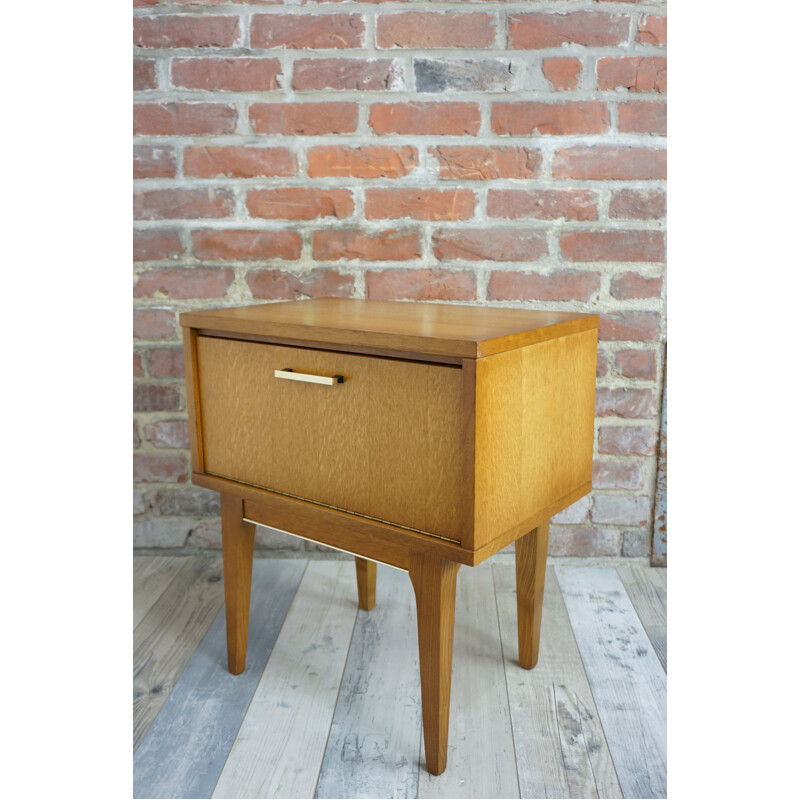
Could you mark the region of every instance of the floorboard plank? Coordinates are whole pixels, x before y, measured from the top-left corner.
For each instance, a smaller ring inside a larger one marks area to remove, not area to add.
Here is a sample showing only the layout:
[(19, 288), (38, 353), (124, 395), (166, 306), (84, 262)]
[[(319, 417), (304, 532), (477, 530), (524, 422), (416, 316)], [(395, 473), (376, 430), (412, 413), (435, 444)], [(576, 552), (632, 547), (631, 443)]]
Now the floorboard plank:
[(416, 798), (419, 770), (419, 748), (421, 721), (419, 663), (417, 649), (416, 616), (414, 592), (407, 574), (379, 564), (377, 574), (376, 605), (371, 611), (359, 610), (316, 792), (316, 798)]
[(137, 749), (150, 726), (167, 699), (168, 695), (222, 606), (223, 600), (221, 558), (196, 557), (186, 558), (171, 582), (134, 631), (134, 689), (133, 696), (134, 750)]
[(515, 566), (510, 565), (493, 565), (493, 572), (503, 649), (506, 682), (510, 707), (521, 796), (538, 798), (595, 797), (620, 798), (622, 793), (576, 641), (553, 568), (549, 567), (546, 573), (539, 657), (536, 667), (528, 671), (519, 666), (516, 609)]
[(665, 672), (667, 672), (667, 620), (666, 569), (631, 566), (618, 566), (617, 571)]
[(666, 676), (615, 568), (580, 568), (559, 566), (556, 573), (621, 786), (625, 797), (649, 798), (666, 796)]
[(134, 798), (209, 798), (212, 793), (300, 581), (307, 562), (303, 560), (278, 560), (256, 559), (253, 568), (247, 666), (241, 675), (233, 675), (228, 672), (224, 608), (220, 611), (145, 737), (134, 757)]
[(316, 787), (358, 609), (356, 583), (352, 561), (313, 561), (309, 563), (224, 767), (212, 796), (218, 798), (285, 798), (312, 797)]
[(184, 562), (185, 558), (165, 556), (135, 556), (133, 560), (133, 628), (135, 629), (169, 584)]
[[(458, 576), (455, 621), (447, 768), (440, 776), (432, 776), (422, 765), (419, 780), (419, 798), (516, 798), (520, 796), (508, 698), (506, 689), (497, 608), (493, 601), (494, 590), (491, 565), (487, 563), (478, 567), (460, 569)], [(424, 765), (424, 745), (420, 751), (420, 762)]]

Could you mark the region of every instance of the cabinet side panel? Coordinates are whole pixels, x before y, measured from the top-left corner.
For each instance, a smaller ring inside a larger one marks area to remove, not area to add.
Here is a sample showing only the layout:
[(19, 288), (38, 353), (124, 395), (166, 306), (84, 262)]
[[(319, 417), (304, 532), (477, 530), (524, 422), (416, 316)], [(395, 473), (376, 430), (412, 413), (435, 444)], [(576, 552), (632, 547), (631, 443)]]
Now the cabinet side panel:
[(593, 444), (597, 331), (591, 330), (480, 359), (476, 363), (476, 468), (475, 549), (486, 544), (591, 481)]
[(202, 472), (204, 468), (203, 461), (201, 420), (198, 379), (196, 346), (197, 338), (195, 329), (183, 328), (183, 350), (185, 370), (185, 381), (186, 403), (190, 436), (192, 472)]

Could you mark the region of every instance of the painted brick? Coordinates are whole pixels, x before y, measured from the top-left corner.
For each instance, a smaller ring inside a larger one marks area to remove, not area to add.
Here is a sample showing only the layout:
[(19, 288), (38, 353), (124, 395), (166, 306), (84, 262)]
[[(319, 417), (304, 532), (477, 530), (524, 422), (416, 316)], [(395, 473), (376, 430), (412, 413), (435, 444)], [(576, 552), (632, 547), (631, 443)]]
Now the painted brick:
[(625, 272), (613, 278), (610, 285), (610, 293), (613, 297), (624, 300), (631, 299), (656, 298), (661, 296), (663, 281), (663, 276), (647, 277), (635, 272)]
[(419, 269), (396, 269), (398, 270), (370, 271), (365, 274), (366, 298), (381, 300), (399, 300), (404, 299), (434, 301), (475, 301), (477, 294), (475, 273), (465, 270), (459, 271)]
[(612, 192), (609, 205), (609, 216), (614, 219), (656, 219), (663, 218), (666, 213), (666, 193), (662, 190), (645, 190), (624, 189)]
[(294, 62), (292, 88), (297, 91), (306, 91), (327, 89), (365, 91), (384, 91), (403, 87), (403, 73), (398, 61), (391, 59), (367, 59), (323, 58), (321, 59), (299, 59)]
[(650, 503), (647, 497), (637, 496), (605, 495), (595, 494), (591, 516), (593, 522), (603, 524), (612, 524), (630, 526), (642, 526), (648, 524), (650, 517)]
[(291, 300), (316, 297), (352, 297), (355, 277), (332, 269), (315, 269), (306, 273), (296, 274), (275, 270), (254, 270), (247, 274), (246, 280), (254, 299), (279, 300)]
[(133, 261), (154, 261), (170, 259), (175, 259), (185, 252), (178, 232), (174, 230), (149, 229), (134, 231), (133, 237)]
[(469, 59), (414, 59), (414, 70), (417, 92), (438, 93), (449, 91), (507, 91), (513, 88), (517, 79), (518, 67), (515, 63), (502, 59), (481, 60)]
[(145, 453), (135, 453), (133, 467), (134, 481), (138, 483), (161, 482), (178, 483), (187, 482), (187, 463), (185, 455), (173, 455)]
[(429, 154), (439, 162), (439, 177), (445, 179), (468, 180), (492, 180), (500, 178), (533, 178), (538, 176), (542, 161), (541, 151), (523, 147), (513, 147), (461, 146), (436, 146), (429, 149)]
[(481, 120), (478, 103), (458, 102), (414, 102), (412, 103), (376, 103), (371, 106), (369, 116), (369, 124), (375, 134), (382, 135), (395, 133), (400, 134), (455, 135), (477, 135)]
[(176, 411), (181, 409), (182, 402), (180, 388), (174, 384), (133, 384), (133, 411)]
[(534, 190), (514, 189), (489, 189), (487, 196), (487, 217), (519, 219), (524, 218), (550, 220), (561, 219), (583, 221), (598, 219), (597, 194), (591, 190), (549, 189)]
[(209, 188), (193, 190), (185, 189), (161, 189), (134, 193), (134, 218), (138, 220), (192, 219), (224, 218), (232, 215), (235, 207), (233, 194), (227, 190)]
[(183, 168), (184, 176), (205, 178), (226, 177), (243, 178), (264, 177), (286, 177), (296, 175), (298, 166), (296, 155), (284, 147), (206, 146), (189, 146), (184, 150)]
[(249, 116), (254, 132), (258, 134), (275, 134), (308, 136), (317, 135), (355, 132), (358, 121), (358, 107), (355, 103), (345, 102), (315, 103), (257, 103), (250, 106)]
[(174, 148), (170, 146), (159, 146), (135, 145), (133, 149), (133, 178), (173, 177), (176, 175), (176, 157)]
[(584, 526), (563, 528), (553, 526), (550, 530), (548, 545), (548, 556), (603, 556), (614, 557), (620, 554), (622, 534), (619, 530)]
[(651, 553), (651, 539), (650, 534), (646, 531), (638, 531), (626, 530), (623, 533), (622, 556), (626, 557), (649, 556)]
[(139, 447), (141, 443), (141, 439), (140, 437), (136, 420), (133, 420), (133, 447), (135, 448)]
[(598, 262), (602, 261), (619, 262), (660, 262), (665, 260), (664, 234), (660, 231), (617, 230), (613, 231), (574, 231), (562, 233), (560, 240), (560, 248), (565, 258), (570, 261)]
[(491, 273), (487, 290), (488, 300), (519, 300), (558, 301), (575, 300), (587, 302), (598, 295), (601, 283), (600, 273), (575, 270), (558, 270), (548, 274), (532, 272), (496, 271)]
[(608, 362), (606, 353), (598, 348), (597, 358), (596, 377), (598, 378), (606, 376), (608, 372)]
[(598, 434), (598, 452), (602, 454), (617, 455), (654, 455), (657, 439), (657, 432), (651, 428), (640, 426), (600, 426)]
[(551, 522), (556, 525), (565, 524), (581, 524), (589, 521), (589, 512), (591, 505), (591, 493), (575, 502), (553, 517), (552, 516)]
[(139, 489), (133, 489), (133, 515), (144, 513), (148, 508), (145, 492)]
[(658, 46), (667, 46), (667, 16), (657, 16), (647, 15), (642, 17), (639, 23), (636, 37), (636, 41), (642, 44)]
[[(214, 520), (207, 520), (199, 522), (191, 531), (187, 544), (200, 548), (207, 549), (221, 549), (222, 545), (221, 524), (221, 520), (216, 519)], [(260, 531), (260, 526), (255, 529)]]
[(410, 12), (378, 15), (376, 22), (376, 40), (378, 48), (486, 48), (493, 44), (495, 36), (494, 14), (460, 11), (446, 14), (419, 12)]
[(168, 297), (174, 299), (218, 298), (225, 296), (235, 276), (232, 269), (209, 269), (196, 267), (187, 269), (165, 269), (151, 270), (139, 275), (134, 288), (134, 297)]
[(193, 526), (193, 521), (182, 518), (147, 518), (139, 520), (135, 520), (133, 526), (133, 544), (135, 548), (179, 548), (185, 545)]
[(631, 92), (667, 92), (667, 60), (662, 57), (628, 57), (626, 58), (602, 58), (597, 61), (598, 89), (603, 90), (625, 89)]
[(148, 351), (148, 362), (150, 375), (155, 378), (166, 378), (173, 377), (180, 378), (184, 377), (184, 360), (183, 349), (178, 347), (171, 347), (169, 348), (153, 348)]
[(596, 417), (603, 417), (613, 416), (627, 418), (653, 418), (657, 412), (656, 396), (651, 389), (639, 389), (619, 388), (611, 389), (598, 387), (596, 391)]
[(228, 134), (234, 132), (238, 116), (235, 107), (220, 103), (203, 103), (170, 102), (166, 103), (141, 103), (133, 105), (134, 135), (195, 135)]
[(445, 190), (423, 189), (382, 189), (372, 188), (365, 190), (364, 213), (366, 219), (390, 219), (409, 218), (427, 220), (464, 220), (472, 217), (475, 205), (475, 197), (473, 191), (464, 189)]
[(643, 487), (643, 466), (641, 462), (625, 461), (594, 461), (592, 481), (593, 489), (617, 489), (638, 490)]
[(667, 105), (662, 102), (650, 102), (642, 101), (621, 103), (618, 106), (618, 128), (621, 133), (637, 133), (661, 135), (667, 135)]
[(582, 63), (579, 58), (563, 57), (543, 58), (542, 65), (542, 70), (545, 77), (550, 83), (554, 90), (566, 90), (573, 89), (577, 87), (582, 68)]
[(544, 232), (521, 228), (497, 228), (488, 230), (481, 228), (468, 229), (459, 228), (434, 231), (432, 240), (434, 256), (439, 260), (494, 261), (534, 262), (547, 254), (547, 242)]
[(510, 14), (508, 22), (509, 34), (509, 46), (519, 49), (533, 49), (556, 48), (566, 44), (576, 44), (595, 47), (620, 45), (626, 42), (629, 30), (629, 17), (589, 11), (577, 11), (563, 14), (536, 13)]
[(140, 339), (162, 339), (173, 338), (176, 334), (176, 317), (174, 311), (163, 309), (135, 308), (133, 312), (133, 323), (134, 337)]
[(357, 230), (325, 230), (315, 231), (313, 237), (313, 258), (320, 260), (337, 260), (396, 261), (413, 259), (421, 257), (421, 245), (419, 233), (415, 231), (391, 229), (374, 234)]
[(198, 230), (192, 232), (192, 250), (196, 259), (210, 260), (258, 261), (269, 259), (298, 260), (301, 253), (302, 240), (298, 233), (291, 231), (276, 231), (228, 229), (224, 230)]
[(603, 341), (626, 341), (630, 340), (643, 341), (654, 341), (658, 339), (660, 326), (660, 316), (658, 312), (644, 311), (621, 311), (617, 312), (606, 312), (600, 315), (599, 338)]
[(666, 178), (667, 159), (665, 150), (633, 147), (605, 146), (578, 146), (556, 150), (553, 160), (553, 177), (586, 180), (662, 180)]
[(144, 426), (144, 437), (157, 448), (189, 449), (189, 429), (187, 420), (159, 420)]
[(503, 135), (530, 135), (536, 133), (544, 135), (597, 134), (606, 132), (611, 124), (607, 104), (597, 101), (576, 101), (568, 103), (528, 102), (497, 102), (492, 105), (491, 126), (495, 133)]
[(138, 91), (156, 89), (158, 85), (155, 69), (156, 62), (151, 59), (135, 59), (133, 63), (133, 90)]
[(622, 350), (615, 353), (615, 368), (623, 377), (647, 380), (656, 380), (657, 374), (656, 353), (651, 350)]
[(233, 16), (211, 16), (162, 15), (154, 17), (136, 17), (133, 21), (133, 42), (135, 47), (152, 48), (232, 47), (240, 42), (241, 33), (239, 17)]
[(310, 148), (307, 154), (309, 177), (398, 178), (410, 173), (419, 165), (417, 149), (410, 146), (363, 146), (354, 148), (331, 145)]
[(283, 188), (277, 189), (251, 190), (247, 193), (246, 206), (250, 216), (267, 219), (309, 220), (327, 217), (344, 218), (353, 215), (354, 207), (351, 191), (339, 189)]
[(282, 72), (279, 59), (273, 58), (186, 58), (172, 61), (171, 79), (174, 86), (193, 89), (239, 92), (256, 91), (272, 91), (280, 89), (278, 78)]
[(252, 17), (250, 35), (252, 48), (327, 49), (357, 48), (365, 45), (365, 20), (362, 14), (335, 13), (322, 15), (310, 14), (257, 14)]
[(219, 494), (199, 487), (186, 487), (184, 488), (170, 488), (154, 490), (149, 493), (149, 500), (154, 514), (158, 516), (197, 516), (218, 515), (220, 511), (220, 499)]

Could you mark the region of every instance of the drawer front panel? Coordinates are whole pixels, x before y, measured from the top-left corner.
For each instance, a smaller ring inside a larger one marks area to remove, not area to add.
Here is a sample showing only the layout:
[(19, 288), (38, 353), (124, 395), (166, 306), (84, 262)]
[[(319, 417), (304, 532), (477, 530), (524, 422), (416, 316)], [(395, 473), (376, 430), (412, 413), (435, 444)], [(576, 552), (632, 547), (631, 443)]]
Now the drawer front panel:
[[(466, 433), (462, 405), (462, 370), (458, 367), (201, 336), (197, 340), (198, 380), (204, 465), (206, 472), (459, 541), (464, 509), (465, 466), (461, 443)], [(295, 373), (329, 377), (342, 374), (344, 382), (328, 385), (277, 378), (273, 372), (289, 368)]]

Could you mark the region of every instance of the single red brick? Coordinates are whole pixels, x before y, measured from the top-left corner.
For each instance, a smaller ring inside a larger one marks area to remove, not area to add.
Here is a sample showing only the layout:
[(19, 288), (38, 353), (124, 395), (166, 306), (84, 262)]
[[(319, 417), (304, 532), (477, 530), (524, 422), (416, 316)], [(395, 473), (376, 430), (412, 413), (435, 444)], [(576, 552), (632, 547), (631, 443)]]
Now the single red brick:
[(660, 189), (648, 190), (623, 189), (612, 193), (609, 206), (609, 216), (613, 218), (636, 219), (658, 219), (664, 217), (666, 210), (666, 193)]
[(133, 255), (134, 261), (152, 261), (176, 258), (184, 253), (184, 249), (181, 243), (178, 231), (168, 230), (149, 229), (134, 231), (133, 246)]
[(135, 145), (133, 149), (133, 178), (174, 177), (176, 174), (176, 158), (174, 148), (170, 146), (158, 145), (153, 146), (141, 145)]
[(619, 557), (622, 538), (621, 531), (614, 529), (602, 529), (585, 526), (581, 527), (552, 527), (549, 532), (548, 547), (548, 556), (603, 557)]
[(358, 107), (355, 103), (347, 102), (317, 103), (284, 103), (255, 103), (250, 108), (249, 115), (254, 132), (260, 134), (308, 135), (317, 135), (355, 132), (358, 121)]
[(565, 57), (543, 58), (542, 65), (543, 74), (555, 90), (564, 90), (573, 89), (577, 86), (582, 67), (582, 63), (579, 58)]
[(415, 219), (430, 220), (464, 220), (472, 217), (475, 205), (475, 197), (473, 191), (465, 189), (443, 190), (410, 188), (406, 189), (386, 189), (372, 188), (365, 190), (364, 215), (366, 219), (396, 219), (408, 217)]
[(292, 88), (297, 91), (330, 90), (384, 91), (396, 88), (402, 85), (402, 72), (398, 62), (392, 59), (321, 58), (322, 59), (299, 59), (294, 62), (292, 84)]
[(297, 174), (297, 156), (285, 147), (264, 148), (260, 147), (225, 146), (188, 146), (184, 152), (183, 171), (186, 176), (205, 178), (226, 177), (244, 178), (261, 177), (288, 177)]
[(189, 449), (190, 443), (188, 422), (184, 420), (159, 420), (144, 427), (145, 438), (158, 448)]
[(640, 311), (622, 311), (618, 312), (608, 312), (600, 316), (599, 339), (605, 341), (626, 341), (630, 340), (653, 341), (658, 339), (660, 324), (660, 316), (658, 312)]
[(622, 350), (615, 353), (615, 368), (623, 377), (644, 379), (645, 380), (656, 380), (656, 355), (654, 351), (650, 350)]
[(548, 250), (545, 232), (520, 228), (467, 229), (459, 228), (433, 231), (433, 254), (438, 260), (499, 261), (518, 261), (533, 262), (545, 256)]
[(184, 189), (163, 189), (134, 192), (134, 218), (138, 220), (223, 218), (233, 214), (235, 206), (233, 194), (227, 190), (209, 188), (192, 190)]
[(305, 297), (351, 297), (354, 285), (354, 277), (332, 269), (314, 269), (306, 273), (300, 274), (289, 273), (278, 270), (254, 270), (247, 274), (246, 279), (254, 299), (285, 300), (301, 299)]
[(458, 11), (453, 13), (437, 13), (413, 12), (378, 15), (376, 22), (376, 40), (378, 48), (451, 48), (455, 47), (486, 48), (491, 46), (495, 39), (494, 15), (486, 13), (473, 13)]
[(636, 272), (626, 272), (613, 278), (610, 287), (610, 294), (617, 299), (636, 299), (660, 297), (663, 283), (663, 276), (646, 277)]
[(494, 218), (508, 218), (512, 219), (529, 218), (552, 220), (561, 219), (585, 221), (598, 219), (597, 195), (594, 191), (578, 189), (539, 189), (535, 190), (513, 189), (489, 189), (487, 196), (487, 216)]
[(566, 103), (527, 102), (497, 102), (492, 105), (491, 119), (492, 129), (496, 134), (527, 135), (538, 133), (542, 135), (561, 135), (602, 133), (608, 130), (610, 122), (608, 107), (605, 103), (596, 101), (578, 101)]
[(647, 427), (639, 426), (600, 426), (598, 434), (598, 452), (602, 454), (621, 455), (654, 455), (657, 439), (657, 431)]
[(593, 465), (592, 489), (619, 489), (638, 490), (643, 488), (643, 471), (641, 462), (619, 461), (595, 461)]
[(134, 384), (133, 391), (133, 411), (176, 411), (181, 409), (182, 401), (179, 385), (171, 384)]
[(452, 135), (477, 135), (481, 122), (480, 108), (477, 103), (461, 102), (413, 102), (409, 103), (376, 103), (370, 107), (369, 124), (375, 134), (381, 135), (394, 133), (403, 134)]
[(538, 176), (542, 160), (541, 152), (530, 148), (520, 147), (450, 146), (430, 147), (429, 152), (439, 163), (439, 177), (447, 179), (490, 180), (501, 178), (533, 178)]
[(373, 234), (357, 230), (346, 230), (338, 229), (315, 231), (313, 237), (313, 258), (320, 260), (337, 260), (341, 259), (375, 261), (397, 261), (414, 259), (421, 257), (421, 246), (419, 232), (409, 230), (388, 230)]
[(490, 300), (523, 300), (556, 301), (575, 300), (587, 302), (600, 291), (601, 273), (576, 270), (558, 270), (548, 274), (533, 272), (493, 271), (490, 276), (486, 296)]
[(148, 363), (151, 376), (157, 378), (184, 377), (185, 372), (184, 367), (184, 356), (182, 348), (178, 347), (171, 347), (167, 348), (156, 348), (148, 350)]
[(350, 190), (337, 189), (286, 188), (248, 191), (246, 205), (250, 216), (268, 219), (308, 220), (331, 216), (340, 219), (351, 216), (355, 210)]
[(460, 271), (420, 269), (391, 269), (382, 271), (368, 271), (365, 276), (367, 299), (387, 300), (400, 299), (454, 301), (475, 301), (477, 296), (476, 279), (474, 272), (466, 270)]
[(659, 102), (628, 102), (618, 104), (618, 128), (621, 133), (641, 133), (661, 135), (667, 135), (667, 107), (665, 103)]
[(606, 495), (595, 494), (592, 511), (592, 520), (597, 523), (604, 524), (613, 524), (631, 526), (646, 526), (650, 520), (650, 498), (640, 496)]
[(606, 354), (602, 350), (598, 350), (597, 356), (596, 377), (598, 378), (606, 376), (608, 372), (608, 363)]
[(276, 231), (228, 229), (224, 230), (197, 230), (192, 232), (192, 251), (195, 258), (209, 260), (261, 261), (271, 259), (296, 260), (300, 258), (302, 243), (299, 233), (292, 231)]
[(235, 276), (232, 269), (190, 268), (186, 269), (170, 269), (152, 270), (139, 274), (134, 289), (134, 297), (167, 297), (175, 299), (219, 298), (225, 296)]
[(626, 230), (604, 231), (593, 231), (570, 231), (561, 234), (560, 245), (562, 253), (567, 260), (574, 261), (651, 262), (660, 262), (665, 260), (664, 234), (659, 231)]
[(138, 353), (133, 353), (133, 377), (144, 377), (144, 369), (142, 356)]
[(331, 145), (311, 148), (307, 151), (309, 177), (315, 178), (319, 177), (394, 178), (405, 176), (418, 166), (418, 154), (416, 148), (408, 146), (363, 146), (354, 148)]
[(136, 420), (133, 420), (133, 447), (135, 448), (139, 447), (141, 443), (141, 439), (138, 430)]
[(257, 14), (252, 17), (251, 26), (251, 48), (326, 49), (335, 49), (364, 47), (365, 41), (365, 19), (363, 14), (322, 14)]
[(156, 482), (172, 482), (182, 483), (187, 481), (187, 465), (185, 455), (174, 455), (143, 453), (135, 453), (134, 458), (133, 469), (135, 482), (139, 483)]
[(666, 150), (634, 147), (600, 145), (602, 146), (578, 146), (557, 150), (554, 156), (552, 172), (554, 178), (565, 178), (585, 180), (662, 180), (666, 178), (667, 159)]
[(596, 403), (595, 416), (600, 417), (614, 416), (628, 418), (653, 418), (656, 414), (656, 397), (652, 390), (648, 389), (608, 388), (597, 388), (596, 393)]
[(516, 49), (533, 49), (556, 48), (566, 44), (576, 44), (593, 47), (622, 45), (627, 40), (629, 29), (629, 17), (589, 11), (578, 11), (564, 14), (542, 13), (509, 14), (508, 25), (509, 46)]
[(158, 84), (155, 71), (156, 62), (151, 59), (134, 59), (133, 64), (133, 87), (134, 91), (148, 90), (157, 88)]
[(187, 59), (175, 59), (172, 63), (172, 82), (174, 86), (195, 89), (232, 91), (268, 91), (281, 89), (278, 79), (282, 72), (279, 60), (275, 58), (189, 58)]
[(622, 88), (632, 92), (667, 92), (667, 59), (662, 57), (627, 57), (625, 58), (602, 58), (597, 61), (598, 89), (603, 90), (612, 90)]
[(133, 310), (133, 321), (134, 337), (140, 339), (170, 339), (176, 336), (176, 319), (174, 311), (165, 309), (137, 308)]
[(636, 41), (642, 44), (661, 46), (667, 46), (667, 16), (657, 16), (647, 15), (642, 17), (638, 27)]
[(215, 103), (147, 103), (135, 104), (133, 108), (134, 128), (134, 135), (186, 135), (229, 134), (235, 131), (237, 119), (237, 111), (233, 106)]
[(238, 16), (213, 16), (161, 15), (154, 17), (135, 17), (133, 21), (133, 42), (136, 47), (154, 48), (232, 47), (240, 42), (241, 33)]

